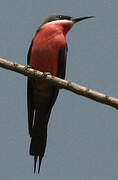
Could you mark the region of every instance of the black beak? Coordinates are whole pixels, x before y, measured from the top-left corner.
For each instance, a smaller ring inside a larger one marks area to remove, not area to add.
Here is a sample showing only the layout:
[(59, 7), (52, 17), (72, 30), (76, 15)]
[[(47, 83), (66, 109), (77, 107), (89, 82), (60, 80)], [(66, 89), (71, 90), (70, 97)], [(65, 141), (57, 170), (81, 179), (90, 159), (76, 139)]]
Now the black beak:
[(84, 17), (76, 18), (72, 20), (74, 24), (78, 22), (86, 19), (96, 17), (94, 16), (88, 16)]

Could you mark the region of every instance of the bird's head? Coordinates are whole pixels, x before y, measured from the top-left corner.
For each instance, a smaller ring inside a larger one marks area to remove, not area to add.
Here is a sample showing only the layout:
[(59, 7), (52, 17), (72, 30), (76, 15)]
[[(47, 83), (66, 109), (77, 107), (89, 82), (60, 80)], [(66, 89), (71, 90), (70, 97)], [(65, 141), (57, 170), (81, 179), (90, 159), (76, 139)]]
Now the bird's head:
[(61, 29), (65, 35), (71, 28), (72, 28), (75, 23), (76, 25), (76, 23), (89, 18), (93, 18), (95, 16), (88, 16), (76, 18), (73, 18), (69, 16), (61, 15), (53, 15), (55, 16), (51, 16), (47, 18), (41, 26), (42, 27), (47, 27), (49, 29), (56, 29), (54, 30), (59, 29)]

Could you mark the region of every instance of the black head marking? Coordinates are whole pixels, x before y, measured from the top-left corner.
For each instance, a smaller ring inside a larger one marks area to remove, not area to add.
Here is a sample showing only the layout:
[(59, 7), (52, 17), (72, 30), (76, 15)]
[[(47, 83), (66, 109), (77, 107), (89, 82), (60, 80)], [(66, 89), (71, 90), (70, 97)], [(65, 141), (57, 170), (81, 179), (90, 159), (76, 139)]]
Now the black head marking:
[(43, 23), (43, 24), (47, 24), (46, 23), (58, 20), (71, 20), (72, 18), (73, 17), (62, 15), (52, 15), (54, 16), (49, 16)]

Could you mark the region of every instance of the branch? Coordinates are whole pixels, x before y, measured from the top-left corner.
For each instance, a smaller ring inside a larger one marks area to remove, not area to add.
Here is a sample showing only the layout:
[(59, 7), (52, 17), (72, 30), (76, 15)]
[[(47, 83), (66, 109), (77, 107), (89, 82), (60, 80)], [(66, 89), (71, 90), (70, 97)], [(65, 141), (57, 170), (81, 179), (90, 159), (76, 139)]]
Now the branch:
[(64, 80), (54, 76), (50, 75), (46, 75), (43, 73), (39, 71), (33, 69), (29, 67), (21, 65), (21, 64), (14, 63), (5, 59), (0, 58), (0, 67), (14, 71), (24, 75), (27, 76), (35, 78), (39, 78), (41, 80), (47, 81), (49, 83), (59, 86), (59, 87), (70, 91), (74, 93), (78, 94), (96, 101), (100, 103), (108, 105), (113, 107), (117, 109), (118, 109), (118, 98), (117, 98), (103, 94), (99, 92), (93, 90), (80, 85), (69, 81)]

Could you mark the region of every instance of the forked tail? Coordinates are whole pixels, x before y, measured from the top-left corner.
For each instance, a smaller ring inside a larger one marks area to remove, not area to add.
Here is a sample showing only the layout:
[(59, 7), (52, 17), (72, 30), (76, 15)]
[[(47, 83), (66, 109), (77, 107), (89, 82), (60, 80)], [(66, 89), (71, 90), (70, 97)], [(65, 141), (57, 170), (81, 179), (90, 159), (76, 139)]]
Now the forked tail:
[(36, 172), (37, 160), (39, 158), (38, 170), (38, 174), (40, 171), (41, 163), (42, 161), (42, 157), (38, 156), (34, 156), (34, 174)]

